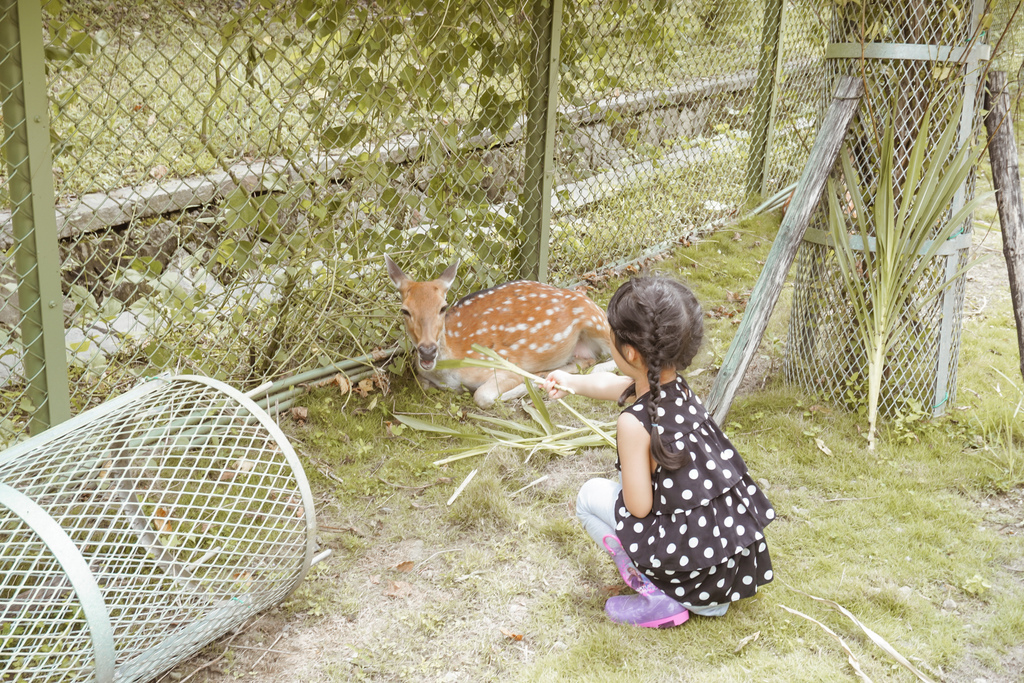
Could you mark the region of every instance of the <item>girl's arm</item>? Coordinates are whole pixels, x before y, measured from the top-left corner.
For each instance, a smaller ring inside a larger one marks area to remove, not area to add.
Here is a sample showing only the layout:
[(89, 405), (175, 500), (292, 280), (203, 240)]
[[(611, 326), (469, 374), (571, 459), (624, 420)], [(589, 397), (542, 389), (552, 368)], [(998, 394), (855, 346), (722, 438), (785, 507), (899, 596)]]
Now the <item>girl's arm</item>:
[(624, 503), (631, 515), (640, 518), (646, 517), (651, 511), (653, 504), (652, 470), (654, 465), (650, 453), (651, 436), (641, 422), (627, 412), (619, 416), (617, 424), (617, 447), (621, 469)]
[(563, 398), (567, 393), (554, 387), (555, 383), (570, 388), (577, 394), (596, 399), (617, 401), (621, 395), (633, 382), (629, 377), (623, 376), (608, 372), (595, 372), (583, 375), (579, 374), (571, 374), (562, 370), (555, 370), (548, 374), (541, 386), (549, 395), (553, 399)]

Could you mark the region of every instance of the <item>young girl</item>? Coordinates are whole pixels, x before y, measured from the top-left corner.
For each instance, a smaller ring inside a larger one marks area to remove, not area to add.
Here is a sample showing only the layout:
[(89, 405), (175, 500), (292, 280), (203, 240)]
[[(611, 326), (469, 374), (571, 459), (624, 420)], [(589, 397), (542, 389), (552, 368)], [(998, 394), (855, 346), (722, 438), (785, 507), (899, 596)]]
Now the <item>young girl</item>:
[(742, 459), (680, 375), (697, 353), (703, 336), (702, 308), (687, 286), (664, 277), (638, 277), (619, 287), (608, 305), (608, 319), (612, 332), (612, 358), (625, 377), (602, 371), (580, 376), (556, 370), (548, 375), (543, 385), (553, 399), (567, 395), (555, 383), (588, 397), (618, 401), (621, 406), (634, 395), (637, 400), (620, 414), (617, 424), (617, 449), (621, 483), (593, 478), (582, 486), (577, 499), (577, 514), (588, 534), (612, 555), (623, 579), (632, 587), (640, 579), (637, 595), (611, 597), (604, 608), (613, 621), (651, 627), (670, 627), (688, 620), (688, 610), (703, 616), (723, 616), (731, 602), (753, 595), (758, 587), (772, 580), (771, 562), (762, 531), (774, 517), (772, 506), (751, 478)]

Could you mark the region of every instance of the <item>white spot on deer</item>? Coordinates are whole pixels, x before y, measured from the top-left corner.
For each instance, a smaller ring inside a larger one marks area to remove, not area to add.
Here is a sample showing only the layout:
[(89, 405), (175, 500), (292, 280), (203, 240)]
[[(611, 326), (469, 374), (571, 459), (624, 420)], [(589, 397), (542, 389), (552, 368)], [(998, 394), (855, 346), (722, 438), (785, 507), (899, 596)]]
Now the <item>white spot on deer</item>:
[(461, 328), (463, 326), (461, 321), (458, 321), (456, 325), (457, 328)]
[(551, 349), (553, 345), (549, 344), (544, 344), (537, 350), (540, 352), (545, 352)]
[(534, 321), (534, 317), (532, 316), (526, 318), (527, 322), (531, 322)]
[(552, 309), (548, 309), (545, 311), (546, 315), (550, 316), (554, 314), (554, 310)]
[(536, 350), (537, 348), (537, 344), (535, 343), (531, 343), (528, 345), (528, 349), (532, 350)]
[(514, 329), (518, 331), (523, 331), (527, 330), (529, 326), (525, 323), (521, 323), (517, 325), (516, 325)]
[(583, 307), (574, 307), (571, 312), (575, 315), (579, 315), (579, 314), (583, 313), (584, 309)]

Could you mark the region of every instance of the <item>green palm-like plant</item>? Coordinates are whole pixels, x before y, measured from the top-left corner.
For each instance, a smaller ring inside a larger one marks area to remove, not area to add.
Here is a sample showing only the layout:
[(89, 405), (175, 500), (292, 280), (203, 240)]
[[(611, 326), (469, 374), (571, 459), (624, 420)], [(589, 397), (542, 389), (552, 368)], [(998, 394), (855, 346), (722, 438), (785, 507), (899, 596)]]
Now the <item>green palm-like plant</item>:
[[(853, 234), (860, 237), (860, 249), (855, 249), (848, 231), (848, 219), (834, 183), (829, 186), (829, 232), (844, 288), (852, 307), (855, 333), (859, 334), (867, 352), (868, 390), (869, 450), (875, 450), (877, 417), (883, 370), (889, 351), (893, 348), (903, 318), (917, 313), (978, 260), (968, 264), (956, 275), (925, 296), (919, 296), (918, 285), (944, 243), (956, 235), (967, 218), (985, 197), (978, 197), (965, 205), (936, 230), (956, 191), (961, 187), (983, 151), (964, 145), (949, 163), (945, 164), (956, 138), (960, 112), (954, 111), (936, 145), (930, 145), (931, 110), (929, 106), (911, 151), (898, 208), (894, 196), (894, 127), (891, 120), (885, 130), (876, 197), (870, 214), (860, 188), (859, 179), (847, 153), (842, 154), (844, 174), (855, 227)], [(875, 249), (869, 249), (873, 226)], [(930, 159), (926, 164), (925, 156), (930, 149)]]

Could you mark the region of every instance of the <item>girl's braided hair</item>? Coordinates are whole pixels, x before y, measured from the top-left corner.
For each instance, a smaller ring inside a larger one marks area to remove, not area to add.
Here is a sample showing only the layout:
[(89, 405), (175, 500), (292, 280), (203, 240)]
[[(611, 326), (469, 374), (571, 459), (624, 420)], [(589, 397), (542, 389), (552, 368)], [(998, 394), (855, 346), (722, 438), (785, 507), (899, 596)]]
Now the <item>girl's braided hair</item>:
[[(689, 462), (689, 456), (665, 444), (657, 429), (658, 409), (661, 398), (660, 376), (663, 369), (672, 366), (680, 372), (690, 365), (700, 347), (703, 336), (703, 314), (701, 306), (690, 289), (682, 283), (666, 276), (634, 278), (623, 284), (612, 297), (608, 305), (607, 316), (616, 348), (621, 354), (624, 344), (633, 347), (647, 365), (651, 396), (648, 406), (648, 415), (652, 428), (651, 453), (655, 461), (669, 470), (678, 469)], [(635, 384), (629, 387), (619, 399), (620, 406), (635, 393)]]

